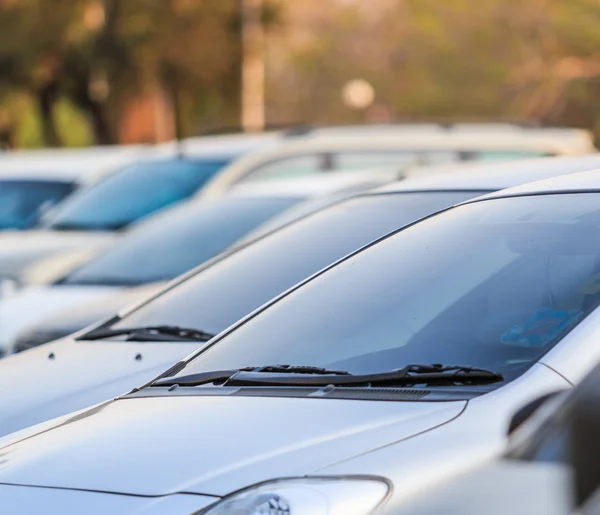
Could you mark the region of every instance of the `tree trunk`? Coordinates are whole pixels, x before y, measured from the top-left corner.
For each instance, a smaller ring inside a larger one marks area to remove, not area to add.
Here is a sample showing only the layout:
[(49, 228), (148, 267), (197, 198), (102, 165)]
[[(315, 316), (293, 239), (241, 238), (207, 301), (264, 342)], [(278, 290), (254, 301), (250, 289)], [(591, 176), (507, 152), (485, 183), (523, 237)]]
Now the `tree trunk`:
[(105, 145), (114, 144), (115, 142), (106, 119), (106, 113), (101, 104), (92, 100), (87, 97), (87, 105), (84, 107), (91, 118), (92, 128), (94, 136), (95, 142), (98, 145)]
[(56, 127), (54, 116), (54, 109), (58, 96), (58, 85), (53, 83), (37, 91), (37, 100), (41, 118), (43, 138), (46, 145), (52, 147), (61, 147), (61, 142)]

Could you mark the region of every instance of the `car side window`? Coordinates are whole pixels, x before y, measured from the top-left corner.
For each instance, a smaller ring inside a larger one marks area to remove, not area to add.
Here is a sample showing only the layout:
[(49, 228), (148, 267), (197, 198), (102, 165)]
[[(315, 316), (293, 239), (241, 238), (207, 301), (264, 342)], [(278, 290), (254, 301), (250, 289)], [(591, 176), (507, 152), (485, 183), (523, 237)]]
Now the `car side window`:
[(341, 152), (334, 154), (335, 169), (352, 170), (379, 167), (434, 164), (440, 164), (457, 161), (458, 157), (455, 152), (441, 151), (425, 151), (421, 152), (409, 151), (365, 151), (361, 152), (355, 151), (350, 152)]
[(241, 182), (246, 182), (284, 178), (304, 177), (321, 173), (325, 167), (325, 159), (323, 155), (317, 154), (310, 154), (280, 159), (269, 162), (254, 169), (243, 178)]

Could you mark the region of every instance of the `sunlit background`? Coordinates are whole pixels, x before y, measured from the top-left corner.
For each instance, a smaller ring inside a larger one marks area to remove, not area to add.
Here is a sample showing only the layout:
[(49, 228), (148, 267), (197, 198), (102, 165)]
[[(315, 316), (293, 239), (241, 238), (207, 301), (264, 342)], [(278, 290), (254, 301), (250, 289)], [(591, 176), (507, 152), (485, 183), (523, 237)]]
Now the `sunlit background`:
[(600, 4), (595, 0), (488, 0), (476, 2), (467, 0), (133, 0), (0, 0), (0, 145), (8, 147), (73, 146), (110, 143), (151, 142), (229, 129), (302, 124), (426, 119), (535, 121), (544, 124), (579, 126), (599, 132), (600, 93)]

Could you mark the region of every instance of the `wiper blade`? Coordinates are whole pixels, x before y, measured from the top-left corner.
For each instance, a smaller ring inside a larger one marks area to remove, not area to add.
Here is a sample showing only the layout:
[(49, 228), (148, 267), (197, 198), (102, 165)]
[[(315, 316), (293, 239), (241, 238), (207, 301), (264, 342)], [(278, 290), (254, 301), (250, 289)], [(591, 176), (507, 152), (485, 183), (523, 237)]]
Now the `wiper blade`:
[(330, 386), (410, 386), (418, 384), (437, 385), (452, 385), (485, 384), (503, 381), (503, 375), (489, 370), (463, 366), (446, 366), (434, 364), (432, 365), (409, 365), (401, 369), (381, 373), (365, 374), (351, 374), (347, 372), (331, 370), (314, 367), (301, 367), (283, 366), (283, 373), (278, 366), (250, 367), (242, 369), (207, 372), (172, 378), (155, 382), (152, 386), (198, 386), (215, 382), (228, 386), (313, 386), (317, 387)]
[(112, 329), (101, 329), (93, 330), (77, 338), (79, 340), (98, 340), (116, 336), (127, 335), (129, 340), (136, 341), (194, 341), (207, 342), (216, 335), (192, 328), (185, 328), (165, 325), (163, 326), (155, 326)]
[(260, 367), (249, 367), (240, 371), (244, 371), (287, 374), (306, 374), (329, 375), (352, 375), (346, 371), (332, 370), (330, 369), (312, 366), (301, 366), (285, 364), (286, 365), (271, 365)]
[(278, 375), (287, 374), (312, 375), (321, 376), (325, 375), (329, 376), (352, 375), (348, 372), (310, 366), (274, 365), (268, 365), (259, 367), (248, 367), (237, 369), (213, 371), (199, 373), (156, 381), (150, 386), (171, 386), (175, 385), (186, 386), (198, 386), (211, 383), (223, 383), (229, 380), (238, 374), (246, 373), (265, 374), (273, 373)]

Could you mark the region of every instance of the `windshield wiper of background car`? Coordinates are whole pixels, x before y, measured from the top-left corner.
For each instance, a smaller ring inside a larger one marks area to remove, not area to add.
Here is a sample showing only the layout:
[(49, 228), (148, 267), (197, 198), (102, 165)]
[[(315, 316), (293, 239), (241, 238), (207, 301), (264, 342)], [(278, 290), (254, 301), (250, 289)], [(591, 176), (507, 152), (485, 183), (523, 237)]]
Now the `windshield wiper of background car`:
[(186, 341), (192, 341), (207, 342), (216, 335), (192, 328), (185, 328), (174, 326), (149, 326), (147, 327), (121, 328), (119, 329), (106, 329), (98, 328), (76, 338), (78, 340), (98, 340), (117, 336), (126, 335), (127, 337), (126, 341), (175, 341), (179, 342)]
[(46, 225), (42, 224), (37, 224), (36, 226), (42, 229), (46, 229), (58, 231), (75, 231), (98, 232), (110, 232), (119, 231), (130, 225), (131, 221), (124, 221), (122, 222), (118, 222), (99, 224), (92, 224), (73, 222), (58, 222), (54, 224), (50, 224)]
[[(70, 285), (85, 286), (100, 286), (133, 287), (147, 284), (146, 281), (133, 280), (122, 277), (97, 277), (82, 279), (70, 279), (70, 274), (52, 283), (55, 285)], [(150, 282), (159, 282), (158, 281), (147, 281)]]
[(426, 365), (406, 365), (404, 368), (381, 373), (365, 374), (353, 374), (343, 371), (330, 370), (313, 367), (295, 367), (287, 365), (248, 367), (243, 369), (214, 371), (160, 380), (150, 386), (198, 386), (215, 382), (227, 386), (309, 386), (322, 387), (331, 385), (348, 387), (397, 386), (410, 386), (425, 384), (429, 386), (487, 384), (503, 381), (503, 375), (492, 371), (465, 366), (446, 366), (438, 364)]

